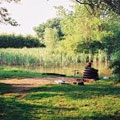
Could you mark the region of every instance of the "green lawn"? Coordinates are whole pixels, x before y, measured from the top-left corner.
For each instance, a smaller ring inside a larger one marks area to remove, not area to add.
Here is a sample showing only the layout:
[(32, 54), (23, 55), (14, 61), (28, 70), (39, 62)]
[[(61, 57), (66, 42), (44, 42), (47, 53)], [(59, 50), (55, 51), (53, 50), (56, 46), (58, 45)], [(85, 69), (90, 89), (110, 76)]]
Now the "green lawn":
[(57, 75), (58, 74), (51, 75), (53, 74), (49, 74), (49, 75), (45, 73), (35, 72), (33, 69), (32, 71), (27, 69), (21, 68), (12, 67), (6, 66), (1, 66), (0, 69), (0, 79), (11, 78), (28, 78), (43, 77), (55, 77), (59, 76), (59, 74)]
[(2, 96), (2, 93), (8, 92), (10, 88), (11, 90), (11, 85), (0, 84), (0, 94), (1, 92), (0, 101), (0, 111), (2, 114), (2, 120), (54, 120), (120, 120), (120, 88), (119, 86), (115, 86), (111, 84), (111, 81), (106, 81), (100, 80), (94, 83), (84, 85), (86, 86), (68, 85), (51, 85), (43, 86), (36, 88), (32, 89), (24, 98), (20, 99), (18, 99), (17, 95), (13, 95), (9, 97), (6, 97)]

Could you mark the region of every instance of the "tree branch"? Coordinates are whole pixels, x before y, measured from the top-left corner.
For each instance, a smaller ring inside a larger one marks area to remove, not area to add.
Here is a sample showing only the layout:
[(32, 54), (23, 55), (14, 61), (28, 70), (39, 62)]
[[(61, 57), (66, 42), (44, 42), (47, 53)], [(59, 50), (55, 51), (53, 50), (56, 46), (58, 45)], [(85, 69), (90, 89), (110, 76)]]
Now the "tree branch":
[[(106, 4), (106, 7), (107, 7), (119, 15), (120, 15), (120, 0), (75, 0), (76, 2), (80, 4), (89, 5), (94, 12), (94, 9), (99, 7), (100, 6), (105, 6)], [(87, 2), (86, 3), (86, 1), (87, 1)], [(108, 8), (106, 8), (106, 9), (107, 9)]]
[[(9, 13), (7, 9), (3, 7), (0, 7), (0, 23), (9, 24), (13, 26), (18, 26), (19, 24), (13, 19), (9, 16)], [(1, 6), (2, 2), (9, 2), (9, 3), (13, 1), (14, 2), (18, 2), (21, 0), (0, 0), (0, 4)]]
[(85, 4), (83, 5), (87, 4), (85, 5), (91, 5), (91, 3), (87, 2), (82, 2), (79, 0), (74, 0), (80, 4)]

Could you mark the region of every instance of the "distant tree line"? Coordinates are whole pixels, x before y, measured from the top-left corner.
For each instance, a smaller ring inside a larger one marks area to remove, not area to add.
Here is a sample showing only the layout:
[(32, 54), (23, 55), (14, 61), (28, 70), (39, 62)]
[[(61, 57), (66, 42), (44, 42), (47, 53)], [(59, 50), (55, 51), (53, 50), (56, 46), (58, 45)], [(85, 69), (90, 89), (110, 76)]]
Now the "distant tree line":
[(40, 42), (37, 38), (30, 35), (26, 36), (18, 35), (13, 35), (15, 34), (10, 35), (2, 34), (4, 35), (0, 35), (0, 48), (18, 48), (29, 47), (27, 48), (36, 47), (44, 47), (45, 45), (41, 43)]

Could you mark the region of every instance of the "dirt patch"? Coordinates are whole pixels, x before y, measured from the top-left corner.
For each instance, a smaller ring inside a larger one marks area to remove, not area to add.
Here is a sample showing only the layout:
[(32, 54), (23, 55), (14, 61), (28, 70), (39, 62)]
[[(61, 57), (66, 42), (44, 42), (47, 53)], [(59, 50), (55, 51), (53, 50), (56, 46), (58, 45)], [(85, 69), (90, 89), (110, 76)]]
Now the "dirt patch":
[(30, 89), (41, 86), (51, 84), (56, 84), (55, 81), (58, 80), (65, 80), (66, 83), (72, 83), (74, 80), (74, 78), (62, 77), (59, 77), (55, 78), (31, 78), (17, 79), (10, 79), (0, 80), (0, 83), (8, 84), (12, 85), (12, 89), (8, 92), (10, 93), (5, 93), (4, 96), (11, 96), (13, 94), (18, 93), (20, 94), (19, 98), (23, 98), (26, 94), (27, 93), (31, 90)]

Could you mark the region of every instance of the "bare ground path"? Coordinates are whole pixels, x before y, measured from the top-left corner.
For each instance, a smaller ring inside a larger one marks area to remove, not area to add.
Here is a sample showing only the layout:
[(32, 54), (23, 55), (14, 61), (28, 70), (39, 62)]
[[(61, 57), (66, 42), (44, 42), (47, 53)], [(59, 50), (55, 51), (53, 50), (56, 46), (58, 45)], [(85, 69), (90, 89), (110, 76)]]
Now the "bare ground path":
[[(19, 95), (15, 98), (19, 99), (23, 99), (26, 95), (26, 94), (30, 92), (31, 89), (37, 87), (45, 85), (53, 84), (57, 84), (55, 82), (55, 80), (65, 80), (67, 84), (68, 83), (73, 83), (71, 82), (75, 79), (74, 78), (60, 77), (52, 78), (48, 77), (46, 78), (25, 78), (21, 79), (23, 78), (19, 79), (6, 79), (0, 80), (0, 84), (1, 83), (7, 84), (12, 86), (10, 90), (6, 93), (2, 94), (2, 95), (7, 97), (8, 96), (15, 96), (13, 95), (17, 94)], [(2, 110), (0, 106), (0, 120), (2, 119)]]
[(27, 93), (33, 88), (38, 87), (44, 85), (52, 84), (56, 84), (55, 81), (56, 80), (65, 80), (67, 84), (68, 83), (72, 83), (74, 79), (75, 78), (62, 77), (58, 77), (52, 78), (49, 77), (45, 78), (31, 78), (15, 79), (8, 79), (0, 80), (0, 83), (8, 84), (12, 86), (12, 88), (8, 93), (2, 94), (5, 96), (10, 96), (12, 94), (18, 93), (20, 94), (19, 98), (23, 98), (26, 94)]

